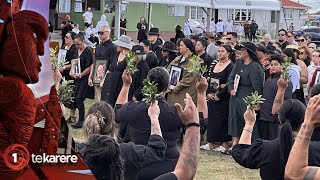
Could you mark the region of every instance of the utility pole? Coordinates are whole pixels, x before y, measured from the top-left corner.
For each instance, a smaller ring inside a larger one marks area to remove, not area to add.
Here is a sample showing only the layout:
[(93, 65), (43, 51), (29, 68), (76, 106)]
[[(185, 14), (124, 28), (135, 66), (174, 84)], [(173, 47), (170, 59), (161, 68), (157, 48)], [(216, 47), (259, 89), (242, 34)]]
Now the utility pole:
[(120, 36), (120, 17), (121, 9), (120, 11), (121, 4), (121, 0), (115, 0), (115, 20), (114, 35), (116, 39), (117, 37), (117, 40)]

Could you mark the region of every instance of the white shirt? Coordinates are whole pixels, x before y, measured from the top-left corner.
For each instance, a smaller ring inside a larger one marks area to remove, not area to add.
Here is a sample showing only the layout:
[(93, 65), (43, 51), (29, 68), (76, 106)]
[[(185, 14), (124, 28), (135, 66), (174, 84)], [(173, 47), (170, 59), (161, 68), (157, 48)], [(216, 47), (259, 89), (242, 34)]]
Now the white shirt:
[(232, 31), (233, 25), (233, 23), (231, 22), (226, 22), (225, 24), (226, 30), (225, 28), (226, 32), (232, 32), (233, 30)]
[(237, 35), (242, 36), (244, 31), (244, 27), (240, 25), (238, 27), (237, 25), (236, 32), (237, 30)]
[(73, 28), (72, 31), (73, 32), (77, 34), (79, 34), (80, 30), (77, 28)]
[(86, 11), (83, 15), (85, 24), (86, 22), (90, 24), (92, 23), (93, 15), (93, 13), (88, 11)]
[(214, 21), (211, 21), (210, 24), (210, 32), (212, 33), (216, 31), (216, 28), (215, 30), (216, 26)]
[(95, 28), (89, 28), (91, 27), (87, 28), (86, 27), (85, 33), (87, 38), (90, 38), (90, 35), (93, 34), (95, 35), (96, 31)]
[(190, 26), (189, 22), (185, 22), (184, 25), (184, 33), (186, 36), (190, 36), (191, 34)]
[(216, 31), (219, 32), (224, 32), (224, 23), (222, 22), (218, 22), (216, 25)]

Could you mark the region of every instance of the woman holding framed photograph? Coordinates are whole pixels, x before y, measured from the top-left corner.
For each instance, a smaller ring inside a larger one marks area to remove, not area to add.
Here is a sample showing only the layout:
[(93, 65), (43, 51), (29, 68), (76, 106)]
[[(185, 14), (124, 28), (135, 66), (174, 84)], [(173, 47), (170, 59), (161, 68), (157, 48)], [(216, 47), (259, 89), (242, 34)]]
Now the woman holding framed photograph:
[[(74, 102), (75, 108), (78, 108), (79, 114), (79, 119), (77, 123), (71, 126), (74, 128), (81, 128), (85, 119), (85, 111), (84, 100), (87, 98), (93, 99), (94, 97), (94, 89), (88, 85), (88, 80), (89, 74), (91, 70), (93, 62), (93, 57), (90, 49), (86, 46), (84, 42), (85, 38), (83, 34), (81, 33), (80, 33), (75, 36), (74, 43), (77, 46), (78, 50), (78, 54), (80, 62), (78, 62), (78, 67), (76, 68), (77, 67), (71, 67), (70, 76), (74, 78), (75, 79), (74, 84), (75, 82), (74, 95)], [(78, 69), (78, 73), (76, 73), (72, 70), (77, 69)], [(72, 63), (73, 66), (76, 64)]]
[[(242, 58), (236, 62), (230, 75), (227, 82), (228, 87), (228, 91), (231, 95), (229, 105), (229, 115), (228, 134), (232, 136), (233, 146), (238, 144), (245, 122), (243, 116), (244, 112), (246, 111), (247, 107), (243, 99), (247, 96), (256, 91), (261, 95), (263, 88), (263, 69), (261, 65), (257, 56), (256, 48), (255, 44), (249, 42), (245, 42), (240, 45), (242, 53)], [(254, 129), (253, 134), (253, 139), (258, 138), (258, 133), (255, 127)], [(228, 153), (232, 151), (232, 147), (225, 151)]]
[(228, 148), (228, 141), (231, 141), (231, 137), (228, 133), (228, 126), (229, 104), (229, 100), (230, 96), (228, 92), (228, 86), (225, 85), (231, 72), (233, 68), (233, 61), (235, 56), (233, 51), (230, 45), (225, 45), (218, 48), (218, 57), (219, 61), (214, 61), (211, 65), (209, 71), (209, 84), (207, 92), (208, 104), (208, 109), (212, 109), (208, 113), (207, 139), (207, 144), (200, 147), (201, 149), (206, 150), (211, 150), (213, 147), (213, 143), (216, 142), (220, 143), (222, 145), (212, 150), (223, 152)]

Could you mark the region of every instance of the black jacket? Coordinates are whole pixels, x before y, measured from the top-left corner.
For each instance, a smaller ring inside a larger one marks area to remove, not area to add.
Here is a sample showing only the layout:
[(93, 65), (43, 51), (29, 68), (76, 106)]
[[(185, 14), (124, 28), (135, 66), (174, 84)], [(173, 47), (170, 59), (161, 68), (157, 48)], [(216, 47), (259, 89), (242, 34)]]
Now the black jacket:
[(142, 25), (143, 25), (142, 23), (138, 23), (137, 26), (138, 31), (137, 40), (140, 41), (145, 40), (147, 39), (148, 25), (147, 23), (144, 23), (145, 27), (145, 29), (142, 29)]
[(162, 48), (158, 46), (160, 45), (163, 45), (164, 43), (164, 41), (160, 38), (158, 38), (156, 42), (153, 44), (151, 42), (151, 48), (152, 50), (156, 55), (159, 62), (162, 56)]
[(95, 59), (105, 59), (107, 62), (106, 67), (109, 71), (110, 61), (118, 57), (118, 54), (116, 46), (114, 45), (110, 39), (100, 44), (96, 47), (95, 54)]
[(150, 70), (150, 69), (146, 61), (140, 61), (136, 66), (138, 70), (138, 71), (133, 74), (132, 77), (132, 82), (130, 86), (129, 93), (129, 100), (131, 100), (134, 95), (140, 102), (142, 100), (143, 96), (141, 91), (143, 87), (143, 81), (146, 77), (147, 79), (147, 75)]
[(256, 33), (257, 29), (258, 29), (258, 25), (255, 23), (251, 23), (249, 27), (251, 33)]

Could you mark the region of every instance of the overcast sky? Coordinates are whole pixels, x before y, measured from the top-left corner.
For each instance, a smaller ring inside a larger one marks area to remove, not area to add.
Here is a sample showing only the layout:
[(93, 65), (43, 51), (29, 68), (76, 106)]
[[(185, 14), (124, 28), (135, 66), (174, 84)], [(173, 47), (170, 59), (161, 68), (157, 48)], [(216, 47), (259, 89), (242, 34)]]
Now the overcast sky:
[(312, 7), (313, 8), (309, 11), (312, 13), (315, 12), (320, 11), (320, 0), (294, 0), (292, 1), (298, 2), (298, 1), (302, 4)]

